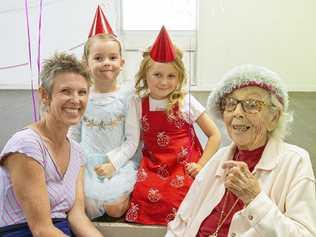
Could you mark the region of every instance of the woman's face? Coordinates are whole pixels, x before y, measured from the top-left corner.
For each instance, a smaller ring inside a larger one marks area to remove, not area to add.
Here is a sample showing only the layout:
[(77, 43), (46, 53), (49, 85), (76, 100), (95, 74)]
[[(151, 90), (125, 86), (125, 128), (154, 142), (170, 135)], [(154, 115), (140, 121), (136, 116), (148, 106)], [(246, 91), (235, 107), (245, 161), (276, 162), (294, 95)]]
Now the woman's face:
[(88, 99), (88, 93), (89, 87), (87, 82), (85, 78), (79, 74), (73, 73), (59, 73), (54, 79), (51, 96), (46, 98), (47, 99), (46, 103), (48, 107), (48, 116), (53, 116), (54, 120), (59, 122), (67, 126), (73, 125), (79, 122), (85, 111)]
[(258, 87), (245, 87), (234, 91), (234, 92), (226, 96), (223, 100), (226, 101), (226, 106), (223, 106), (223, 119), (227, 130), (231, 138), (235, 143), (239, 149), (246, 150), (253, 150), (262, 146), (267, 142), (269, 131), (273, 130), (278, 119), (278, 114), (271, 108), (270, 95), (266, 90)]

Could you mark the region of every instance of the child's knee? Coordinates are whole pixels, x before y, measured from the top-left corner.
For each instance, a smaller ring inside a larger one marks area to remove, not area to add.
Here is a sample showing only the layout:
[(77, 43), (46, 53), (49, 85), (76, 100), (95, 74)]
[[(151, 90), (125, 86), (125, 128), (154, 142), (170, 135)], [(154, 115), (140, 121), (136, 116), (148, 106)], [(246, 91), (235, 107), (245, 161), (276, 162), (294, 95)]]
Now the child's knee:
[(105, 213), (104, 207), (100, 201), (88, 198), (86, 198), (85, 201), (85, 209), (88, 217), (91, 219), (101, 216)]
[(105, 208), (107, 215), (118, 218), (123, 216), (127, 210), (129, 205), (129, 200), (128, 198), (118, 203), (112, 204), (105, 204)]

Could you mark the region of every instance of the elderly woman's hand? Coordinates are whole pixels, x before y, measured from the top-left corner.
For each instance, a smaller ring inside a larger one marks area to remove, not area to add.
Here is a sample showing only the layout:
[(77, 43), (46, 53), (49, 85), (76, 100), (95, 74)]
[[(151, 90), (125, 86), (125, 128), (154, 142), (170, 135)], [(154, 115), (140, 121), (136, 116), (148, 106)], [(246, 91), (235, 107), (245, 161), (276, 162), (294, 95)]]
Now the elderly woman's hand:
[(261, 191), (259, 183), (256, 177), (250, 172), (246, 163), (239, 161), (228, 161), (223, 164), (222, 168), (225, 169), (225, 187), (234, 194), (240, 199), (242, 200), (245, 205), (248, 205)]

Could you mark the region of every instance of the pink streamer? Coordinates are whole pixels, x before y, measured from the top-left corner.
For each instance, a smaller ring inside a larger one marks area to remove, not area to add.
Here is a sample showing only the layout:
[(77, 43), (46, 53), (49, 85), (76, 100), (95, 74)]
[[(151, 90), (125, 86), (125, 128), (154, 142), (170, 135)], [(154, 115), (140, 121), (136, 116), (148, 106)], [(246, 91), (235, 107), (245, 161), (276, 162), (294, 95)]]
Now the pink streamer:
[(80, 44), (75, 46), (69, 49), (69, 51), (75, 50), (76, 49), (84, 45), (84, 43), (82, 43)]
[[(28, 46), (29, 64), (30, 70), (32, 76), (33, 75), (32, 64), (31, 44), (30, 34), (29, 17), (28, 4), (28, 0), (25, 0), (25, 10), (27, 26), (28, 40)], [(35, 94), (34, 92), (33, 79), (31, 75), (31, 91), (32, 96), (33, 114), (33, 121), (37, 121), (37, 112), (36, 105)]]
[(37, 117), (37, 112), (36, 114), (37, 108), (36, 110), (37, 106), (36, 101), (34, 88), (33, 81), (32, 79), (31, 82), (31, 87), (32, 103), (33, 109), (34, 121), (36, 122), (38, 120)]
[[(23, 66), (26, 66), (30, 64), (30, 63), (29, 64), (28, 62), (19, 64), (4, 66), (0, 66), (0, 70), (3, 70), (15, 68)], [(85, 43), (81, 43), (73, 47), (68, 49), (70, 51), (72, 51), (83, 46), (84, 44)], [(31, 58), (30, 51), (29, 53), (29, 59)], [(32, 71), (31, 65), (30, 68)], [(39, 63), (38, 63), (39, 65), (41, 64)]]
[(40, 85), (40, 79), (41, 63), (41, 36), (42, 20), (42, 16), (43, 4), (43, 0), (40, 0), (40, 10), (39, 14), (38, 31), (38, 46), (37, 65), (37, 69), (38, 75), (37, 73), (38, 79), (38, 85)]
[(27, 28), (28, 44), (28, 50), (29, 60), (29, 64), (31, 72), (32, 72), (32, 61), (31, 46), (30, 34), (29, 19), (28, 5), (28, 1), (26, 0), (25, 1), (25, 10), (26, 16)]
[(15, 68), (28, 65), (30, 63), (24, 63), (20, 64), (16, 64), (14, 65), (4, 66), (0, 67), (0, 70), (3, 70)]

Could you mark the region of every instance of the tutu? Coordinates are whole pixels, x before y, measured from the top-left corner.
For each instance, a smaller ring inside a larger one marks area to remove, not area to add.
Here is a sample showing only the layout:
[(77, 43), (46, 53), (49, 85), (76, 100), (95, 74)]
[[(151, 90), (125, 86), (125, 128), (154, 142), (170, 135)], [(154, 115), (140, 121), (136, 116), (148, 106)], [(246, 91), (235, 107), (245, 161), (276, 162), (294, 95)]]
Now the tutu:
[(107, 159), (104, 155), (92, 154), (87, 156), (87, 162), (85, 172), (85, 181), (84, 185), (85, 189), (85, 194), (88, 198), (97, 200), (104, 201), (104, 203), (110, 203), (118, 199), (124, 195), (128, 195), (132, 192), (134, 185), (136, 181), (136, 169), (135, 165), (133, 161), (129, 161), (117, 171), (113, 175), (111, 178), (103, 177), (98, 176), (94, 170), (95, 166), (99, 164), (103, 164), (109, 161)]
[[(86, 111), (82, 121), (71, 129), (71, 136), (77, 139), (84, 151), (86, 159), (84, 181), (85, 205), (87, 214), (91, 219), (103, 215), (105, 211), (104, 205), (116, 203), (127, 198), (133, 189), (136, 179), (137, 166), (139, 165), (139, 152), (135, 153), (135, 149), (138, 143), (139, 138), (126, 137), (126, 123), (136, 106), (130, 106), (133, 93), (121, 87), (118, 91), (103, 93), (91, 92)], [(96, 175), (95, 166), (109, 162), (109, 158), (113, 163), (114, 167), (117, 169), (113, 174), (111, 178)]]

